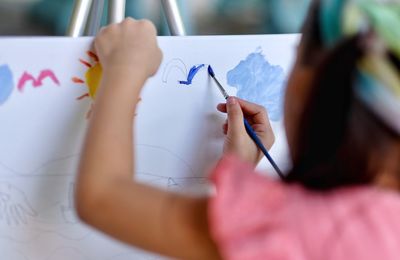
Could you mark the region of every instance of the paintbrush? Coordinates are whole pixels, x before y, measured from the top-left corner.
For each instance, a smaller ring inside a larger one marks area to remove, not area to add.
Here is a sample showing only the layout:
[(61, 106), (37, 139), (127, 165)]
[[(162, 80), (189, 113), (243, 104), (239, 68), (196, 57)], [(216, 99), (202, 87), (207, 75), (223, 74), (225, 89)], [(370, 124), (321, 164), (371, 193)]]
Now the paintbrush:
[[(244, 123), (246, 130), (248, 134), (255, 143), (259, 149), (260, 149), (271, 164), (277, 173), (283, 180), (285, 177), (263, 144), (250, 124), (246, 119), (244, 119)], [(211, 76), (226, 100), (230, 97), (226, 91), (220, 83), (215, 76), (215, 74), (210, 64), (208, 67), (208, 72), (210, 76)]]

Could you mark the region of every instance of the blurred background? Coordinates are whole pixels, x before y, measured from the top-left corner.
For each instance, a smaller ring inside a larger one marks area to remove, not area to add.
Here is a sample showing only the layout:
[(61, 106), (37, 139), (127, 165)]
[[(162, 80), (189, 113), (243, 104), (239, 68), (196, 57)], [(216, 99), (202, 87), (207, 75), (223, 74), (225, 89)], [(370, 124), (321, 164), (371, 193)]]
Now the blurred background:
[[(188, 35), (245, 34), (295, 33), (299, 31), (308, 7), (310, 0), (178, 0)], [(0, 0), (0, 35), (65, 35), (72, 11), (74, 0)], [(146, 18), (151, 20), (159, 27), (160, 35), (170, 35), (162, 12), (160, 0), (127, 0), (127, 15), (136, 18)]]

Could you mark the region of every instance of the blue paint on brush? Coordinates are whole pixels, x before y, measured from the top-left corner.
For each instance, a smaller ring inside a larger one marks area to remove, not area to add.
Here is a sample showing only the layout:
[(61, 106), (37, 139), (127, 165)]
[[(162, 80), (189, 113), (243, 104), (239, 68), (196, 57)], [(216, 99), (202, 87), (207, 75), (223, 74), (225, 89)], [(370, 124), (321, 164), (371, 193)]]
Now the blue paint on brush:
[(215, 77), (215, 74), (210, 64), (208, 67), (208, 72), (211, 77)]
[(191, 85), (193, 80), (193, 79), (199, 71), (199, 70), (205, 66), (205, 64), (200, 64), (202, 65), (194, 66), (190, 69), (190, 70), (186, 81), (179, 81), (180, 84), (185, 85)]

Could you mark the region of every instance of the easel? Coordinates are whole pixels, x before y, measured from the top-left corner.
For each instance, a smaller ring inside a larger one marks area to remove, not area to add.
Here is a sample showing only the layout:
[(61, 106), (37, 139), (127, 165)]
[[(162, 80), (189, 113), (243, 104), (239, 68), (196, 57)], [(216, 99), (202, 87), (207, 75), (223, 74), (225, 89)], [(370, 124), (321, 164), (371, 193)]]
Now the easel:
[[(71, 37), (77, 37), (85, 35), (92, 36), (96, 34), (100, 27), (103, 12), (105, 4), (105, 0), (75, 0), (75, 4), (70, 24), (67, 35)], [(176, 0), (160, 0), (162, 4), (171, 34), (174, 36), (183, 36), (186, 34)], [(108, 24), (121, 22), (125, 17), (125, 8), (126, 0), (108, 0)]]

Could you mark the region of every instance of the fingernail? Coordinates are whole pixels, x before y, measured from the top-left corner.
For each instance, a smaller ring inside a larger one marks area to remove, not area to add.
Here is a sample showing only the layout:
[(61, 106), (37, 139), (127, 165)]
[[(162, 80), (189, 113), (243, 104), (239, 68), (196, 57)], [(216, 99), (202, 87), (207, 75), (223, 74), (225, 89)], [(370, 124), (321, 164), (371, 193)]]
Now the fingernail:
[(227, 104), (234, 105), (238, 102), (237, 101), (236, 98), (232, 97), (229, 97), (227, 101), (229, 103)]

